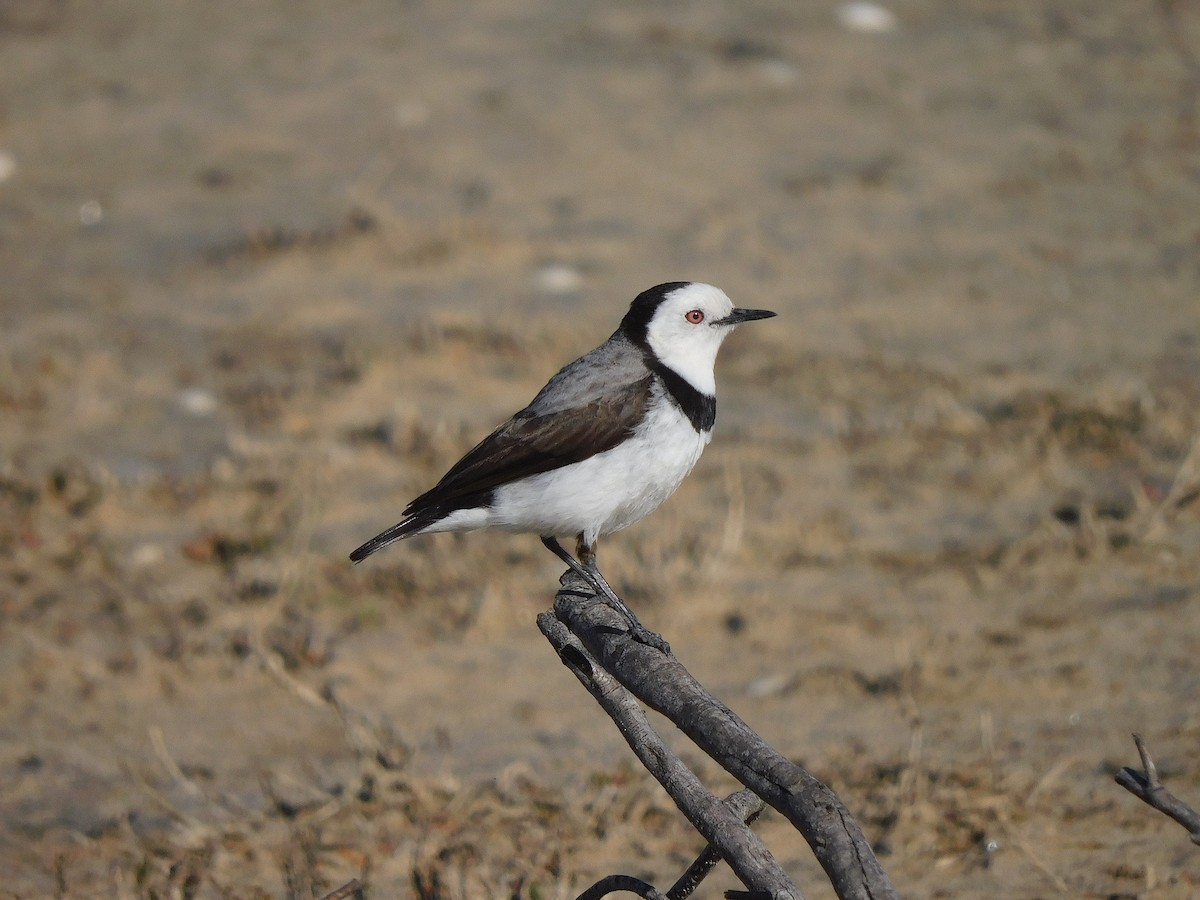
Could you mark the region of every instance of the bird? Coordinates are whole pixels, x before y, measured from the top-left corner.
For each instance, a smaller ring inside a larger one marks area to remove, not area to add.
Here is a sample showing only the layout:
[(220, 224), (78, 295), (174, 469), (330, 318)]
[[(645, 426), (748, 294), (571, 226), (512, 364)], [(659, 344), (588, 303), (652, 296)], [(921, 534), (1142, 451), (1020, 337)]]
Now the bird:
[[(723, 290), (701, 282), (667, 282), (644, 290), (633, 300), (615, 332), (604, 343), (559, 370), (530, 402), (471, 449), (432, 487), (405, 506), (400, 521), (356, 548), (349, 556), (356, 563), (397, 541), (418, 535), (489, 528), (539, 535), (543, 544), (629, 620), (633, 638), (669, 652), (668, 644), (644, 626), (609, 586), (595, 562), (598, 539), (637, 523), (655, 510), (678, 488), (710, 441), (716, 418), (715, 363), (720, 345), (739, 324), (775, 316), (771, 310), (737, 308)], [(562, 547), (558, 537), (575, 537), (575, 557)]]

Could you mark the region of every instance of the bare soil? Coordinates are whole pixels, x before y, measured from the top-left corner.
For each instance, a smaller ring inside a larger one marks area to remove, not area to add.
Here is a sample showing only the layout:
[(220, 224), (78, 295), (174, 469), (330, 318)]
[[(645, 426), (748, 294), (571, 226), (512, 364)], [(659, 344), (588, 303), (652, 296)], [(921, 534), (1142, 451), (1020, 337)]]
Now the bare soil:
[[(833, 3), (282, 2), (12, 0), (0, 6), (0, 873), (0, 897), (313, 897), (359, 876), (373, 897), (570, 898), (600, 876), (622, 870), (668, 886), (701, 844), (535, 630), (561, 567), (533, 538), (486, 534), (415, 539), (354, 568), (345, 556), (572, 357), (606, 338), (637, 291), (662, 280), (707, 280), (779, 318), (742, 329), (722, 351), (717, 437), (697, 469), (666, 507), (601, 548), (606, 574), (692, 671), (775, 746), (825, 779), (860, 818), (905, 897), (1200, 897), (1200, 852), (1179, 828), (1116, 787), (1112, 772), (1137, 760), (1129, 732), (1143, 732), (1171, 789), (1200, 805), (1200, 7), (1186, 3), (896, 1), (897, 28), (872, 34), (844, 27)], [(831, 895), (801, 838), (770, 815), (760, 830), (810, 898)], [(739, 885), (721, 870), (699, 892), (711, 898)], [(734, 786), (684, 747), (716, 789)]]

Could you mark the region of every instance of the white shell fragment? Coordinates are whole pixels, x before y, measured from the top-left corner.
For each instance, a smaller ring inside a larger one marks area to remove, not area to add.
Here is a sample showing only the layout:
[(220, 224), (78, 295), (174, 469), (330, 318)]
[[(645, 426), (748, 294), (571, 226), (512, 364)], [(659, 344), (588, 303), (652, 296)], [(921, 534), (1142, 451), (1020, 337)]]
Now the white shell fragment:
[(556, 263), (543, 266), (536, 272), (534, 280), (539, 290), (551, 294), (562, 294), (574, 292), (582, 288), (583, 284), (583, 276), (576, 268), (563, 264)]
[(847, 2), (838, 7), (836, 14), (838, 23), (849, 30), (872, 33), (883, 33), (892, 31), (898, 26), (897, 18), (890, 10), (876, 3), (859, 0), (856, 2)]

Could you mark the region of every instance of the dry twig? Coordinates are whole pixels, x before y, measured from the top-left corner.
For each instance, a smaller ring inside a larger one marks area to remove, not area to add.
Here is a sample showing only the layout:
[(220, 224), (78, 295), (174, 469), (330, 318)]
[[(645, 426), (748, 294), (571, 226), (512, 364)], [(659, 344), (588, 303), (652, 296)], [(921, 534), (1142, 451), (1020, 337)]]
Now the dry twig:
[(1156, 810), (1163, 813), (1187, 829), (1193, 843), (1200, 845), (1200, 813), (1167, 791), (1160, 781), (1156, 767), (1140, 734), (1134, 733), (1133, 738), (1139, 754), (1142, 766), (1140, 771), (1131, 767), (1122, 767), (1114, 777), (1117, 783)]
[[(641, 762), (662, 785), (692, 824), (730, 865), (747, 886), (768, 892), (768, 896), (783, 898), (800, 898), (799, 892), (762, 843), (731, 808), (707, 790), (693, 772), (676, 757), (650, 724), (645, 712), (632, 695), (607, 671), (603, 669), (555, 614), (543, 613), (538, 618), (539, 627), (558, 653), (561, 660), (576, 676), (613, 720)], [(579, 898), (604, 896), (588, 892)], [(643, 650), (661, 655), (642, 644), (638, 644)]]
[(365, 896), (365, 889), (361, 882), (357, 879), (352, 880), (331, 892), (323, 896), (320, 900), (362, 900)]
[[(668, 900), (683, 900), (691, 894), (722, 858), (719, 851), (710, 843), (667, 892)], [(765, 808), (765, 802), (750, 790), (744, 789), (727, 797), (724, 801), (747, 826), (753, 822)]]
[(610, 894), (622, 891), (636, 894), (646, 900), (668, 900), (654, 886), (632, 876), (624, 875), (610, 875), (595, 884), (578, 896), (577, 900), (598, 900)]
[[(799, 896), (769, 854), (742, 822), (718, 825), (732, 818), (727, 807), (699, 784), (697, 777), (668, 750), (646, 722), (645, 715), (625, 690), (669, 719), (700, 748), (748, 788), (780, 812), (803, 834), (842, 900), (882, 900), (898, 896), (857, 823), (833, 792), (810, 774), (775, 751), (730, 710), (709, 694), (675, 658), (629, 638), (625, 621), (576, 576), (567, 573), (556, 598), (554, 614), (542, 613), (538, 624), (569, 667), (617, 723), (627, 741), (697, 829), (701, 831), (753, 893), (766, 897)], [(563, 625), (579, 639), (566, 639)]]

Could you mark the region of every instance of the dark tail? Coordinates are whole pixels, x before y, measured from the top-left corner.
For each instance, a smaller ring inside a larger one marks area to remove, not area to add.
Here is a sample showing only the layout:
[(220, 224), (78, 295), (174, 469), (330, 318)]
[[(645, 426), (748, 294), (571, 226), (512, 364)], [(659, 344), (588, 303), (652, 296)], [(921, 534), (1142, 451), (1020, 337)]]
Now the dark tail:
[(379, 550), (397, 541), (412, 535), (432, 522), (428, 519), (421, 519), (417, 517), (409, 517), (366, 542), (351, 552), (350, 558), (353, 562), (357, 563)]
[(422, 533), (426, 529), (443, 519), (453, 511), (485, 503), (489, 495), (474, 494), (459, 499), (458, 504), (441, 503), (425, 504), (426, 494), (408, 504), (403, 513), (405, 517), (398, 523), (355, 549), (350, 555), (351, 560), (357, 563), (379, 550), (399, 540)]

